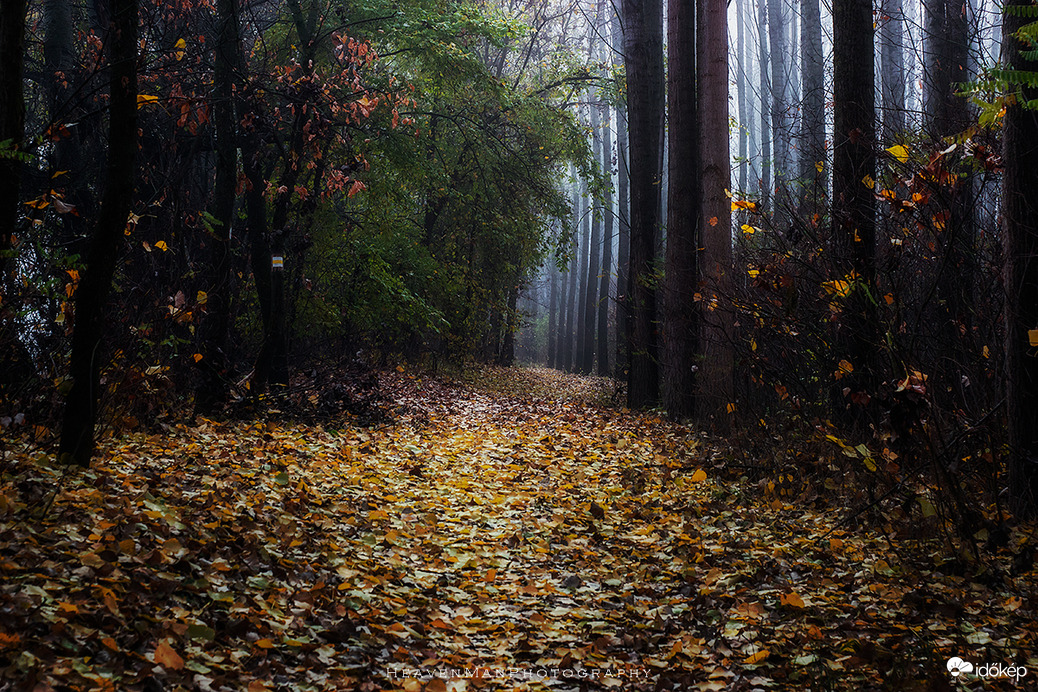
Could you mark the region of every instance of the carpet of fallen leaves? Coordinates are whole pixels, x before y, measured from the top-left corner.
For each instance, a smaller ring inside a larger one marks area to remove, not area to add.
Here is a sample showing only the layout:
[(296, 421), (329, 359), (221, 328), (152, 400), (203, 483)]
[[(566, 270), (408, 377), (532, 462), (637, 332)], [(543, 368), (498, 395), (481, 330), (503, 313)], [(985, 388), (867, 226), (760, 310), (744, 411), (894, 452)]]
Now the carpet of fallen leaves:
[[(615, 393), (610, 382), (540, 370), (487, 370), (462, 383), (391, 371), (381, 383), (395, 407), (390, 423), (368, 429), (347, 423), (318, 426), (281, 422), (276, 413), (251, 423), (195, 419), (157, 434), (135, 433), (105, 440), (90, 471), (63, 469), (43, 453), (8, 442), (0, 473), (0, 690), (391, 690), (950, 689), (947, 658), (1029, 666), (1026, 688), (1038, 674), (1038, 591), (1033, 570), (993, 588), (938, 571), (940, 544), (925, 540), (892, 544), (880, 535), (840, 528), (838, 515), (755, 498), (753, 491), (713, 477), (711, 442), (688, 428), (605, 405)], [(958, 687), (1016, 689), (1017, 680), (986, 682), (973, 677)]]

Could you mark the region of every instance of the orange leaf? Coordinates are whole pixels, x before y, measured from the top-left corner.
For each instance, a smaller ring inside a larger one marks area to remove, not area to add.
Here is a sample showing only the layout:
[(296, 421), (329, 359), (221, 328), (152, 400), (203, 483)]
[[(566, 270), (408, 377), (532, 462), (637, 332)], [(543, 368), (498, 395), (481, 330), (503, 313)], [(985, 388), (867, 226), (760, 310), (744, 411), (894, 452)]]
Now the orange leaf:
[(691, 482), (701, 482), (707, 479), (707, 473), (702, 469), (698, 469), (691, 478)]
[(718, 223), (718, 218), (716, 216), (709, 218), (709, 225), (713, 227), (717, 225)]
[(163, 641), (159, 643), (154, 652), (154, 662), (166, 668), (176, 670), (180, 670), (184, 668), (185, 664), (184, 659), (171, 648), (167, 642)]
[(805, 607), (805, 603), (801, 597), (795, 593), (791, 593), (789, 594), (783, 594), (780, 599), (782, 605), (787, 605), (798, 608), (802, 608)]
[(256, 646), (263, 649), (269, 649), (274, 647), (274, 644), (272, 640), (268, 638), (264, 638), (257, 641)]
[(767, 648), (760, 651), (751, 655), (744, 659), (744, 663), (749, 664), (755, 664), (761, 662), (769, 656), (770, 652)]

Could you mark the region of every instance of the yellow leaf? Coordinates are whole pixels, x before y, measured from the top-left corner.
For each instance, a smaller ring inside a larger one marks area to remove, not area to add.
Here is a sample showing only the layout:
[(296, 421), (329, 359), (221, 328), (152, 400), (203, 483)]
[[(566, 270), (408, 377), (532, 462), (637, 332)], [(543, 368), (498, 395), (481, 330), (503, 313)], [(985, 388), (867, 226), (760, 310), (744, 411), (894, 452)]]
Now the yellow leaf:
[(268, 638), (264, 638), (257, 641), (256, 646), (263, 649), (269, 649), (274, 647), (274, 644), (272, 640)]
[(862, 179), (862, 184), (870, 189), (874, 187), (876, 181), (872, 177), (866, 174)]
[(821, 173), (823, 171), (824, 167), (824, 161), (816, 161), (815, 165), (817, 172)]
[(147, 104), (157, 102), (159, 99), (159, 97), (153, 95), (141, 94), (137, 94), (137, 103), (138, 109), (142, 107)]
[(726, 407), (726, 411), (730, 414), (735, 412), (737, 406), (733, 403), (728, 403)]
[(893, 145), (885, 150), (895, 157), (900, 163), (907, 163), (909, 156), (909, 152), (907, 148), (901, 145)]
[(744, 664), (755, 664), (760, 662), (766, 659), (769, 655), (771, 651), (764, 649), (751, 655), (744, 659)]
[(160, 240), (154, 244), (154, 247), (159, 249), (163, 251), (168, 251), (168, 246), (164, 240)]
[(752, 201), (746, 200), (733, 200), (731, 204), (731, 210), (736, 211), (740, 209), (745, 209), (751, 211), (756, 211), (756, 203)]
[(206, 304), (207, 300), (207, 294), (205, 291), (199, 290), (196, 295), (196, 302), (200, 305)]
[(703, 469), (699, 469), (692, 475), (691, 480), (693, 482), (701, 482), (707, 479), (707, 473)]
[(985, 345), (982, 350), (982, 354), (985, 359), (988, 359), (990, 356), (989, 348)]
[(196, 363), (201, 361), (203, 359), (203, 355), (200, 353), (195, 353), (194, 355), (193, 353), (193, 358)]
[(843, 359), (838, 363), (838, 367), (834, 374), (834, 378), (838, 380), (845, 375), (854, 371), (854, 365), (845, 359)]
[(1028, 338), (1030, 346), (1034, 347), (1038, 347), (1038, 329), (1033, 329), (1028, 331)]
[(821, 285), (826, 292), (831, 295), (836, 295), (840, 297), (845, 297), (850, 294), (851, 287), (851, 283), (844, 280), (833, 280), (824, 282)]
[(751, 226), (747, 224), (741, 225), (741, 230), (747, 235), (752, 235), (761, 229)]
[(806, 605), (802, 598), (797, 593), (781, 594), (780, 601), (782, 605), (788, 605), (797, 608), (802, 608)]

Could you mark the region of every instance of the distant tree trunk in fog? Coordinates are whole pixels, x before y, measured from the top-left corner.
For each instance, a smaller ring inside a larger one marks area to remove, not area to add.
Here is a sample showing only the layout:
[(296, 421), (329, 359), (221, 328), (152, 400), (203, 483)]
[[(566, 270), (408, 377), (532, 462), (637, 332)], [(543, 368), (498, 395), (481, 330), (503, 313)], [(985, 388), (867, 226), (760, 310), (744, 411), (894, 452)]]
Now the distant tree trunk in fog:
[(758, 51), (759, 73), (761, 158), (760, 199), (762, 208), (767, 208), (771, 199), (772, 187), (771, 181), (772, 143), (771, 137), (769, 96), (772, 92), (769, 77), (769, 56), (767, 32), (767, 9), (766, 0), (758, 0)]
[(825, 144), (825, 109), (824, 58), (822, 50), (822, 37), (819, 0), (801, 0), (801, 62), (803, 74), (801, 108), (801, 147), (799, 176), (804, 187), (801, 203), (801, 220), (808, 224), (815, 224), (815, 214), (820, 213), (820, 203), (826, 189), (824, 171), (818, 171), (818, 164), (824, 164), (826, 159)]
[(896, 136), (904, 132), (905, 126), (905, 86), (907, 78), (904, 62), (904, 23), (903, 0), (881, 0), (879, 24), (881, 90), (882, 104), (882, 141), (888, 145), (892, 144)]
[(560, 370), (567, 370), (566, 357), (566, 328), (569, 311), (568, 307), (570, 295), (568, 290), (569, 278), (569, 265), (567, 265), (567, 273), (558, 272), (559, 288), (559, 298), (556, 329), (556, 346), (554, 368)]
[(630, 305), (628, 394), (628, 405), (632, 408), (651, 406), (657, 402), (659, 393), (657, 357), (656, 300), (653, 275), (656, 259), (656, 245), (660, 229), (661, 144), (663, 119), (664, 85), (662, 30), (662, 5), (660, 0), (625, 0), (623, 4), (625, 23), (625, 58), (627, 70), (627, 98), (630, 157), (631, 208), (630, 213), (631, 233), (628, 290)]
[(585, 357), (588, 352), (589, 333), (593, 338), (593, 332), (587, 323), (587, 317), (589, 312), (587, 304), (589, 279), (589, 258), (591, 227), (591, 213), (587, 182), (582, 180), (580, 195), (581, 223), (579, 263), (579, 287), (574, 301), (574, 305), (577, 312), (576, 319), (576, 349), (574, 355), (573, 371), (579, 374), (588, 374), (590, 369), (586, 367)]
[[(4, 65), (0, 80), (0, 142), (10, 141), (12, 151), (23, 151), (25, 112), (22, 72), (25, 29), (26, 0), (5, 0), (0, 10), (0, 64)], [(6, 291), (8, 283), (7, 271), (18, 217), (21, 164), (15, 157), (0, 156), (0, 296), (9, 295)]]
[(105, 355), (101, 347), (105, 324), (105, 311), (134, 193), (134, 178), (137, 147), (137, 47), (138, 11), (137, 0), (110, 0), (112, 26), (105, 42), (110, 63), (109, 94), (109, 144), (105, 186), (99, 216), (91, 239), (81, 281), (75, 295), (75, 317), (69, 373), (73, 383), (65, 402), (60, 448), (60, 458), (77, 465), (88, 466), (94, 449), (94, 432), (101, 389), (100, 372)]
[[(584, 323), (585, 331), (581, 367), (582, 374), (591, 374), (594, 370), (594, 362), (597, 340), (596, 319), (598, 312), (598, 291), (601, 271), (600, 254), (602, 211), (600, 201), (589, 196), (588, 200), (590, 221), (588, 265), (584, 298)], [(593, 141), (592, 151), (596, 160), (600, 161), (602, 148), (601, 123), (601, 113), (596, 103), (590, 103), (590, 117)]]
[(736, 47), (738, 64), (736, 80), (737, 96), (737, 109), (739, 130), (738, 149), (739, 164), (738, 189), (744, 195), (747, 191), (748, 164), (747, 160), (748, 146), (748, 122), (746, 98), (747, 84), (745, 35), (743, 3), (737, 2), (735, 6), (737, 30), (737, 42)]
[[(629, 301), (627, 297), (630, 239), (628, 131), (625, 106), (622, 102), (617, 109), (617, 214), (616, 311), (615, 329), (616, 351), (616, 377), (622, 377), (628, 365), (628, 345), (627, 341), (629, 310)], [(614, 11), (611, 23), (611, 39), (614, 68), (619, 68), (623, 61), (624, 40), (620, 22), (620, 15)]]
[[(602, 130), (600, 160), (607, 184), (604, 196), (602, 219), (602, 254), (599, 269), (599, 283), (597, 313), (597, 372), (601, 377), (610, 375), (609, 332), (610, 281), (612, 274), (612, 251), (614, 220), (613, 213), (611, 112), (607, 102), (600, 103)], [(598, 5), (597, 25), (602, 33), (606, 34), (609, 28), (605, 20), (606, 0), (599, 0)], [(607, 50), (606, 46), (599, 45), (602, 50)]]
[[(1005, 241), (1005, 291), (1006, 295), (1005, 332), (1009, 458), (1009, 489), (1015, 511), (1022, 516), (1034, 517), (1038, 512), (1038, 358), (1034, 357), (1033, 341), (1030, 331), (1038, 328), (1038, 112), (1011, 104), (1004, 117), (1003, 161), (1003, 226)], [(1004, 43), (1003, 53), (1010, 69), (1024, 71), (1034, 70), (1034, 64), (1019, 52), (1027, 46), (1013, 36), (1022, 26), (1033, 21), (1032, 17), (1015, 15), (1005, 12), (1003, 29)], [(1023, 99), (1030, 100), (1038, 98), (1038, 90), (1023, 86)], [(1032, 7), (1028, 0), (1010, 0), (1006, 7)]]
[(575, 316), (578, 304), (577, 280), (579, 271), (579, 245), (581, 206), (579, 183), (574, 182), (573, 197), (573, 229), (570, 247), (570, 260), (568, 266), (569, 279), (568, 284), (566, 307), (565, 344), (561, 369), (572, 372), (574, 366), (575, 340)]
[(790, 140), (791, 128), (789, 114), (789, 52), (782, 0), (767, 0), (770, 53), (771, 87), (771, 116), (775, 188), (774, 215), (776, 226), (784, 233), (788, 222), (788, 182), (792, 173), (790, 165)]
[(836, 278), (842, 280), (854, 272), (860, 285), (847, 296), (834, 345), (834, 371), (839, 360), (847, 360), (854, 369), (833, 385), (832, 397), (835, 411), (845, 421), (865, 429), (865, 399), (854, 395), (876, 392), (875, 354), (879, 347), (875, 303), (875, 204), (873, 188), (862, 181), (876, 176), (874, 110), (875, 93), (872, 8), (870, 0), (833, 0), (834, 45), (834, 157), (833, 180), (833, 237), (836, 262)]
[(957, 95), (958, 85), (969, 80), (968, 64), (970, 43), (967, 19), (968, 0), (924, 0), (923, 89), (924, 131), (932, 137), (941, 138), (965, 129), (969, 121), (968, 103), (965, 98)]
[(707, 309), (715, 295), (722, 299), (729, 294), (732, 262), (731, 209), (727, 191), (731, 180), (728, 132), (728, 61), (727, 6), (725, 0), (700, 0), (697, 7), (697, 66), (699, 134), (701, 202), (698, 225), (702, 231), (700, 269), (703, 280), (701, 313), (702, 328), (699, 346), (701, 367), (698, 392), (697, 414), (704, 422), (712, 417), (714, 425), (724, 430), (728, 424), (727, 406), (734, 401), (733, 356), (731, 345), (733, 327), (728, 309), (712, 310)]
[(547, 325), (547, 357), (546, 361), (547, 367), (552, 368), (556, 367), (557, 331), (557, 316), (559, 280), (556, 259), (553, 255), (549, 260), (548, 268), (549, 290), (549, 309)]
[(670, 221), (667, 230), (665, 277), (662, 305), (664, 330), (661, 354), (661, 394), (664, 407), (673, 417), (686, 418), (693, 414), (695, 397), (693, 368), (696, 356), (696, 304), (693, 299), (698, 283), (698, 253), (697, 232), (699, 189), (699, 158), (696, 143), (698, 135), (696, 83), (696, 4), (685, 0), (668, 0), (668, 95), (669, 181), (668, 188)]

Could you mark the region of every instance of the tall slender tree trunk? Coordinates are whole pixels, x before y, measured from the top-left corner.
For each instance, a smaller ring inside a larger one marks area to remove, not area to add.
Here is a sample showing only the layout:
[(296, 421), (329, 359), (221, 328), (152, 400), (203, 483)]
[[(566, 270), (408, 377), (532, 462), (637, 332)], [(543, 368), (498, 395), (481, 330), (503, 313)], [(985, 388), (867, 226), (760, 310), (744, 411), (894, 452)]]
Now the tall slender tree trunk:
[(702, 364), (697, 408), (699, 417), (705, 421), (712, 417), (714, 425), (721, 429), (728, 428), (728, 406), (734, 403), (734, 357), (731, 345), (734, 336), (731, 314), (726, 308), (713, 309), (717, 302), (730, 295), (732, 258), (730, 201), (726, 193), (731, 179), (728, 134), (728, 59), (727, 8), (725, 0), (700, 0), (697, 7), (697, 72), (699, 91), (699, 147), (701, 164), (699, 226), (702, 231), (700, 268), (703, 281), (702, 331), (699, 346)]
[(556, 355), (553, 367), (559, 370), (566, 370), (565, 349), (566, 351), (566, 327), (569, 309), (568, 272), (569, 267), (567, 265), (567, 273), (559, 273), (560, 294), (556, 328)]
[(586, 302), (589, 282), (588, 271), (589, 244), (590, 238), (590, 214), (587, 184), (584, 180), (580, 186), (579, 199), (581, 216), (580, 223), (581, 228), (578, 273), (578, 291), (573, 302), (576, 310), (576, 345), (573, 361), (573, 371), (582, 374), (588, 374), (584, 360), (589, 333), (587, 326), (588, 307)]
[(570, 261), (568, 267), (569, 278), (565, 333), (565, 347), (563, 353), (562, 369), (571, 372), (574, 368), (574, 356), (577, 350), (575, 341), (576, 323), (575, 316), (579, 305), (577, 280), (579, 273), (579, 233), (581, 216), (580, 207), (580, 192), (579, 183), (574, 183), (573, 198), (573, 210), (574, 214), (570, 253)]
[(628, 404), (632, 409), (655, 405), (659, 393), (656, 321), (656, 294), (653, 275), (656, 258), (656, 245), (660, 229), (661, 142), (663, 120), (664, 80), (662, 39), (662, 5), (660, 0), (625, 0), (623, 4), (625, 23), (625, 58), (627, 70), (628, 121), (630, 152), (631, 209), (631, 232), (628, 292), (630, 302)]
[(758, 53), (759, 75), (760, 113), (761, 169), (760, 184), (760, 198), (762, 209), (768, 209), (772, 193), (771, 173), (772, 163), (772, 145), (770, 121), (770, 106), (769, 97), (771, 93), (771, 88), (769, 76), (769, 56), (767, 22), (767, 9), (766, 0), (758, 0)]
[(775, 191), (773, 216), (777, 227), (780, 231), (785, 232), (789, 223), (788, 202), (788, 182), (792, 173), (790, 163), (790, 141), (791, 129), (789, 113), (789, 53), (787, 27), (785, 22), (782, 0), (767, 0), (771, 79), (771, 114)]
[[(590, 227), (588, 265), (584, 298), (584, 348), (582, 353), (580, 372), (587, 375), (593, 372), (597, 338), (595, 323), (597, 315), (598, 291), (600, 280), (600, 253), (602, 214), (601, 206), (598, 200), (588, 196), (588, 211)], [(602, 142), (601, 135), (601, 117), (597, 104), (591, 103), (590, 114), (593, 142), (593, 154), (597, 161), (601, 159)]]
[[(627, 341), (629, 322), (628, 279), (630, 240), (629, 172), (627, 111), (625, 104), (621, 102), (617, 109), (617, 222), (616, 307), (615, 333), (616, 347), (616, 377), (622, 378), (628, 367), (629, 345)], [(614, 70), (621, 65), (625, 42), (618, 13), (614, 12), (611, 23), (611, 38)]]
[(904, 60), (904, 22), (903, 0), (881, 0), (879, 32), (881, 63), (881, 82), (883, 141), (889, 145), (893, 143), (896, 136), (902, 134), (905, 128), (905, 90), (906, 78)]
[(814, 224), (821, 209), (820, 203), (825, 191), (824, 163), (826, 159), (825, 144), (825, 111), (824, 58), (822, 50), (822, 37), (819, 0), (801, 0), (801, 61), (803, 74), (801, 108), (801, 151), (799, 176), (804, 187), (800, 207), (802, 220), (809, 224)]
[(597, 325), (597, 345), (598, 375), (607, 377), (610, 373), (609, 334), (609, 315), (611, 278), (613, 274), (612, 259), (613, 232), (614, 228), (612, 181), (612, 154), (611, 113), (608, 105), (603, 104), (603, 148), (601, 160), (608, 184), (605, 193), (603, 217), (602, 258), (600, 268), (600, 278)]
[(697, 231), (699, 191), (699, 158), (696, 144), (700, 125), (697, 119), (696, 69), (696, 4), (685, 0), (668, 0), (668, 136), (670, 144), (668, 197), (670, 216), (667, 232), (663, 302), (663, 339), (661, 365), (661, 391), (664, 408), (675, 418), (688, 418), (694, 413), (694, 367), (696, 363), (697, 322), (695, 318), (696, 305), (693, 299), (699, 281)]
[(137, 0), (110, 0), (111, 27), (105, 41), (110, 63), (109, 145), (105, 187), (99, 218), (90, 241), (86, 264), (76, 295), (70, 371), (72, 386), (66, 398), (60, 446), (61, 459), (86, 467), (94, 451), (94, 433), (100, 394), (100, 368), (106, 357), (102, 348), (105, 311), (134, 193), (134, 175), (137, 144), (137, 72), (136, 68), (138, 13)]
[(549, 259), (548, 267), (549, 293), (549, 309), (547, 325), (547, 356), (546, 363), (548, 368), (554, 368), (556, 363), (557, 335), (557, 315), (559, 286), (557, 265), (554, 256)]
[(736, 50), (738, 63), (736, 79), (738, 126), (739, 124), (738, 154), (739, 159), (738, 170), (739, 190), (744, 196), (747, 191), (748, 165), (747, 159), (748, 147), (748, 127), (749, 129), (747, 106), (747, 73), (746, 66), (747, 52), (745, 42), (745, 20), (742, 2), (737, 2), (735, 8), (737, 33)]
[[(833, 370), (844, 374), (833, 386), (833, 402), (842, 419), (865, 428), (867, 398), (875, 392), (877, 351), (880, 346), (875, 305), (875, 204), (873, 187), (863, 182), (875, 178), (875, 167), (873, 22), (871, 0), (833, 0), (834, 45), (834, 114), (833, 237), (835, 248), (837, 279), (850, 281), (854, 287), (846, 298), (835, 342)], [(844, 359), (851, 365), (852, 372), (837, 364)]]
[[(1035, 516), (1038, 512), (1038, 360), (1035, 356), (1035, 330), (1038, 326), (1038, 111), (1024, 109), (1019, 102), (1038, 98), (1038, 89), (1023, 87), (1018, 103), (1008, 106), (1004, 118), (1003, 159), (1003, 226), (1005, 242), (1006, 282), (1005, 342), (1007, 382), (1007, 410), (1009, 449), (1009, 488), (1015, 511), (1024, 516)], [(1029, 16), (1017, 16), (1012, 9), (1016, 7), (1032, 8), (1028, 0), (1011, 0), (1007, 3), (1003, 26), (1004, 48), (1009, 70), (1034, 71), (1034, 63), (1019, 53), (1025, 46), (1013, 36), (1023, 26), (1035, 20)]]

